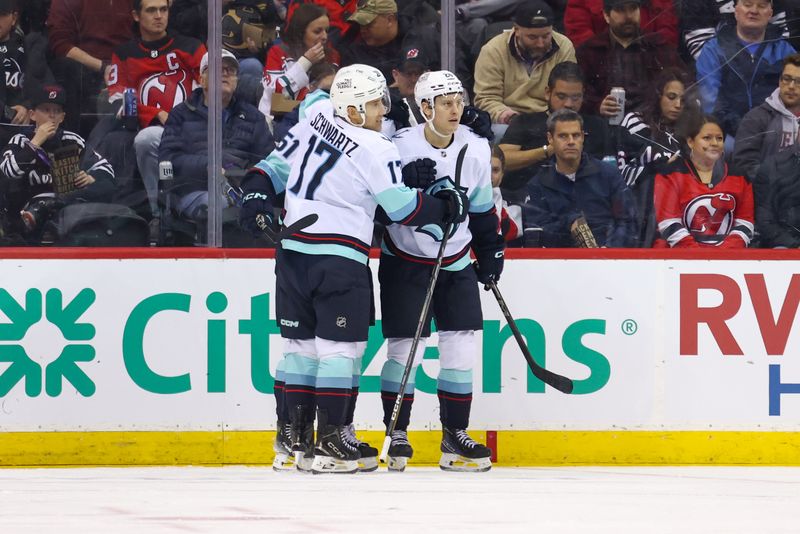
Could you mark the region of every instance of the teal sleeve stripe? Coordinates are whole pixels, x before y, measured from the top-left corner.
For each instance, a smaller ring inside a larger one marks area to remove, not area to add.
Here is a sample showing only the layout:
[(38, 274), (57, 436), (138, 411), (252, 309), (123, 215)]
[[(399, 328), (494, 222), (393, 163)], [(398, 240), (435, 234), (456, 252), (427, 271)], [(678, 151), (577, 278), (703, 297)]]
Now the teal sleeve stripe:
[(402, 187), (396, 187), (385, 190), (378, 194), (375, 198), (378, 203), (386, 212), (389, 217), (394, 221), (401, 221), (406, 218), (417, 209), (418, 193), (410, 188), (404, 186)]
[(467, 383), (472, 384), (473, 378), (473, 371), (471, 370), (440, 369), (438, 377), (439, 381), (444, 380), (449, 382), (462, 384)]
[(290, 167), (287, 161), (281, 156), (275, 152), (274, 151), (254, 166), (265, 172), (270, 179), (277, 195), (281, 193), (285, 190), (289, 175)]
[(368, 256), (348, 247), (334, 244), (310, 244), (302, 243), (289, 239), (285, 239), (281, 241), (281, 245), (284, 249), (311, 255), (334, 255), (350, 259), (366, 265), (368, 261)]
[(469, 211), (472, 213), (482, 213), (490, 210), (494, 204), (493, 199), (493, 195), (491, 186), (483, 186), (481, 187), (473, 188), (470, 193), (470, 207)]
[(292, 83), (290, 79), (286, 76), (282, 76), (277, 79), (282, 83), (285, 95), (292, 99), (296, 99), (296, 94), (292, 87)]

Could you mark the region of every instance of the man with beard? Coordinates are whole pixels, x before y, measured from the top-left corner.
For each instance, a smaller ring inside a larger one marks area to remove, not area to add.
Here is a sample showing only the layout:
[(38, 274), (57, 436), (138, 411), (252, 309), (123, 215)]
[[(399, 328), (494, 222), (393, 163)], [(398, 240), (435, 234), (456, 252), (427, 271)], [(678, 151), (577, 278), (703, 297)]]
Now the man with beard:
[(544, 112), (547, 108), (545, 90), (549, 73), (558, 63), (575, 60), (574, 47), (566, 36), (553, 31), (554, 17), (552, 9), (546, 4), (537, 0), (528, 0), (520, 5), (515, 14), (513, 29), (502, 33), (487, 42), (481, 50), (475, 66), (475, 105), (490, 114), (493, 124), (508, 124), (514, 116), (520, 113)]
[(660, 33), (642, 34), (640, 26), (640, 0), (603, 0), (604, 17), (608, 24), (608, 30), (586, 41), (577, 51), (577, 61), (583, 70), (586, 82), (586, 91), (582, 111), (586, 113), (596, 113), (608, 117), (617, 114), (620, 109), (615, 98), (609, 94), (612, 87), (623, 87), (626, 92), (625, 112), (636, 111), (645, 99), (645, 93), (650, 83), (664, 68), (673, 67), (685, 68), (676, 52), (675, 47), (668, 44)]

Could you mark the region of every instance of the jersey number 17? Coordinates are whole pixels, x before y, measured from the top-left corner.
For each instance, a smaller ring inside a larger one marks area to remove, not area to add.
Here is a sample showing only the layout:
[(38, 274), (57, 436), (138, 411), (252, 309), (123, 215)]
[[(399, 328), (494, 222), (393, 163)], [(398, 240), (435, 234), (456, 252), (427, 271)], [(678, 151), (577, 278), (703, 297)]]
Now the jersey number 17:
[(288, 190), (292, 193), (299, 196), (304, 183), (308, 164), (312, 153), (321, 156), (328, 155), (318, 162), (316, 169), (307, 183), (304, 198), (308, 200), (313, 200), (314, 193), (321, 183), (324, 177), (334, 166), (340, 157), (341, 152), (316, 135), (312, 135), (309, 139), (309, 145), (303, 157), (296, 183)]

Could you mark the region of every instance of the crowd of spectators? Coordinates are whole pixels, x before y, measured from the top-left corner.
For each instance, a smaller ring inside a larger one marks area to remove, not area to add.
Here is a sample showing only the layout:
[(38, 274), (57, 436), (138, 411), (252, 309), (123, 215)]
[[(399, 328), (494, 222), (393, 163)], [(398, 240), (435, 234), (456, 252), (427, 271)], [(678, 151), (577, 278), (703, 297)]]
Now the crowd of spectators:
[[(456, 0), (455, 71), (475, 106), (491, 119), (493, 182), (500, 227), (510, 246), (583, 247), (800, 247), (800, 53), (800, 6), (775, 0)], [(390, 83), (393, 106), (388, 118), (399, 128), (424, 121), (414, 100), (414, 84), (423, 71), (440, 69), (440, 0), (222, 0), (222, 166), (218, 190), (207, 192), (208, 56), (207, 0), (0, 0), (0, 113), (0, 244), (14, 245), (66, 244), (68, 232), (86, 231), (89, 245), (100, 218), (118, 218), (116, 227), (107, 221), (97, 244), (115, 244), (114, 231), (128, 245), (135, 234), (143, 246), (203, 244), (209, 194), (219, 195), (230, 214), (224, 217), (224, 246), (266, 246), (266, 242), (245, 238), (236, 224), (238, 181), (246, 169), (267, 156), (301, 117), (305, 96), (327, 90), (338, 67), (361, 62), (380, 69)], [(77, 204), (83, 209), (66, 224), (62, 211)], [(614, 88), (625, 90), (622, 102)]]

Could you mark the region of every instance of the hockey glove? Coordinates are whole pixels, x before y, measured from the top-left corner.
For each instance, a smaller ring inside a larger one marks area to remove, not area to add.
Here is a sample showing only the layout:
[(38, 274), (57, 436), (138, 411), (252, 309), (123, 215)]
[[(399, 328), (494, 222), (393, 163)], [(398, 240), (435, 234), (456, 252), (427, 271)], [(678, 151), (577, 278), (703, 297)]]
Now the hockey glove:
[(436, 174), (436, 165), (435, 161), (429, 158), (418, 159), (407, 164), (402, 169), (402, 176), (403, 182), (407, 187), (412, 188), (425, 189), (431, 185), (435, 180)]
[(433, 196), (442, 200), (445, 202), (444, 211), (445, 211), (443, 221), (446, 224), (458, 224), (464, 222), (468, 216), (469, 204), (469, 199), (465, 193), (459, 189), (444, 188), (436, 192)]
[(266, 193), (262, 192), (250, 192), (243, 197), (239, 215), (239, 223), (242, 228), (255, 236), (261, 236), (263, 231), (261, 227), (263, 225), (275, 233), (280, 229), (273, 213), (273, 207)]
[(477, 135), (488, 139), (490, 142), (494, 140), (494, 133), (491, 128), (492, 124), (491, 118), (488, 113), (473, 106), (465, 106), (460, 123), (467, 126)]
[(504, 251), (505, 247), (502, 237), (498, 235), (498, 240), (496, 246), (488, 247), (479, 251), (475, 251), (475, 255), (477, 260), (473, 265), (476, 271), (478, 281), (486, 287), (491, 282), (498, 282), (504, 266)]
[(397, 130), (411, 126), (410, 125), (410, 112), (408, 107), (403, 98), (396, 98), (390, 93), (391, 97), (391, 109), (385, 116), (386, 119), (393, 121)]

